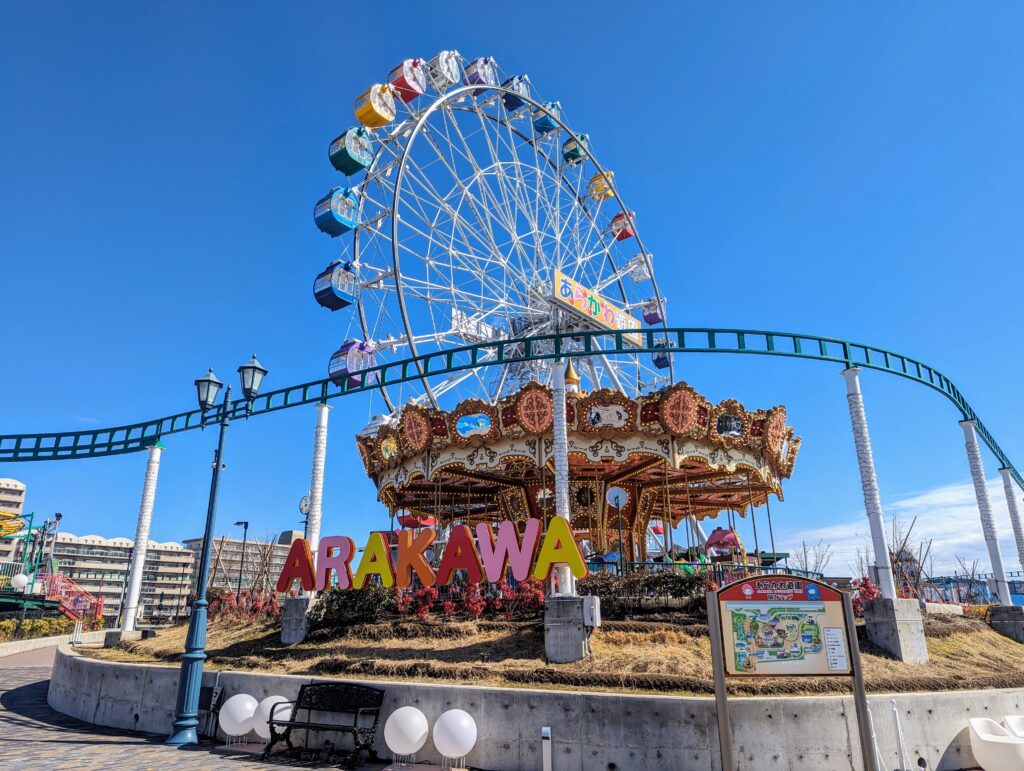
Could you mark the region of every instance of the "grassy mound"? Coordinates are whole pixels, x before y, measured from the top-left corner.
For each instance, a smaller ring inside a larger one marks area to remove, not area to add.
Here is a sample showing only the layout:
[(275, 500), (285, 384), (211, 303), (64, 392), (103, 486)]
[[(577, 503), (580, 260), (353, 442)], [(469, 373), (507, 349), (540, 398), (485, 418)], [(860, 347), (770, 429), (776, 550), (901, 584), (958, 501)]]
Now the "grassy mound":
[[(607, 621), (591, 638), (592, 657), (576, 664), (547, 665), (543, 657), (543, 625), (541, 621), (421, 621), (405, 619), (353, 625), (342, 634), (318, 632), (298, 646), (280, 645), (278, 628), (211, 624), (208, 641), (209, 667), (308, 675), (443, 681), (488, 685), (632, 691), (706, 695), (713, 692), (707, 624), (667, 621), (668, 613), (659, 620)], [(889, 692), (1024, 687), (1024, 646), (997, 634), (982, 620), (952, 616), (927, 616), (924, 623), (931, 663), (922, 666), (899, 663), (868, 643), (860, 627), (860, 642), (868, 691)], [(169, 629), (153, 638), (91, 653), (102, 658), (136, 662), (177, 662), (183, 648), (186, 628)], [(846, 693), (851, 686), (846, 678), (779, 679), (759, 678), (733, 682), (729, 691), (748, 695)]]

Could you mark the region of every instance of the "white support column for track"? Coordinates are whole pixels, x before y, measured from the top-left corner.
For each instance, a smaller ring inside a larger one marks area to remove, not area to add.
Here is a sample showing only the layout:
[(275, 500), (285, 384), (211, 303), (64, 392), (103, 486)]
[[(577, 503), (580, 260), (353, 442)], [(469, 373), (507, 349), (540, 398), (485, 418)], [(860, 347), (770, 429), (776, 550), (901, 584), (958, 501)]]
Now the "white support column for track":
[(959, 423), (965, 435), (965, 445), (984, 535), (989, 552), (997, 598), (1002, 605), (1009, 606), (1013, 604), (1010, 595), (993, 515), (989, 498), (980, 451), (976, 437), (975, 420), (966, 420)]
[(897, 598), (884, 526), (884, 520), (864, 405), (859, 383), (859, 367), (849, 367), (842, 372), (846, 382), (848, 404), (862, 486), (865, 508), (868, 520), (880, 591), (883, 598), (893, 600)]
[(324, 476), (327, 446), (328, 413), (331, 407), (322, 402), (316, 405), (317, 416), (314, 437), (313, 452), (309, 498), (309, 504), (305, 532), (305, 538), (313, 555), (317, 553), (321, 528)]
[(1018, 557), (1023, 569), (1024, 567), (1024, 531), (1022, 527), (1018, 505), (1017, 495), (1020, 490), (1015, 490), (1015, 484), (1009, 468), (999, 469), (1002, 478), (1005, 497), (1014, 534)]
[(153, 508), (155, 499), (161, 454), (164, 448), (162, 444), (158, 443), (149, 447), (149, 451), (133, 549), (122, 617), (122, 636), (126, 633), (135, 631), (140, 599), (141, 586), (151, 526)]
[[(568, 443), (566, 416), (566, 403), (565, 364), (557, 360), (552, 366), (553, 412), (553, 448), (555, 499), (555, 514), (571, 524), (571, 511), (569, 485)], [(576, 594), (575, 579), (567, 566), (558, 566), (557, 570), (559, 589), (558, 594), (564, 596), (572, 596)]]

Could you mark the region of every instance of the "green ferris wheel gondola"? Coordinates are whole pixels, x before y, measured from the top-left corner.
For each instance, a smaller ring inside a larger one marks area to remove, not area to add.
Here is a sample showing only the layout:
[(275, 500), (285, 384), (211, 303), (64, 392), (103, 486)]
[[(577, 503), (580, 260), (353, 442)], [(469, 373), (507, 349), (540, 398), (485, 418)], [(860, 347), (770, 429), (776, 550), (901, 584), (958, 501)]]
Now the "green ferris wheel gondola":
[(349, 128), (345, 132), (330, 143), (328, 151), (329, 158), (334, 168), (346, 175), (350, 176), (367, 168), (373, 160), (373, 146), (369, 131), (363, 126)]

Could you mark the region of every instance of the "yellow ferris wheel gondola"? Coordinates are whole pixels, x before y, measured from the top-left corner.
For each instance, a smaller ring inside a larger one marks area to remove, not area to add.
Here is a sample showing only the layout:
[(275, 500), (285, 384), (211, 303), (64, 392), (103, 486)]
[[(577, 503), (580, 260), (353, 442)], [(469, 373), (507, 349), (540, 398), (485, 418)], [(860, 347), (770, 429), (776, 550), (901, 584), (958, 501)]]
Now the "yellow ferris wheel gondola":
[(396, 108), (393, 93), (393, 87), (386, 84), (374, 84), (356, 99), (354, 107), (355, 115), (360, 123), (369, 128), (380, 128), (393, 121), (396, 115)]
[(614, 172), (608, 171), (596, 173), (588, 182), (588, 196), (597, 201), (604, 200), (614, 196), (613, 180), (614, 176)]

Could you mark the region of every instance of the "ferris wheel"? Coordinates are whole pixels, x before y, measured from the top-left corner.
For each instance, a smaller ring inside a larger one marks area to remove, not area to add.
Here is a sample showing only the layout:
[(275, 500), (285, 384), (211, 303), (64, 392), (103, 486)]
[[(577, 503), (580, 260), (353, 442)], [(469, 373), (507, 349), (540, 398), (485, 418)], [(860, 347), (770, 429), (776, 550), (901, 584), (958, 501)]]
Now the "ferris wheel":
[[(338, 386), (372, 365), (481, 342), (483, 366), (447, 375), (425, 375), (409, 384), (379, 388), (390, 413), (409, 401), (431, 406), (473, 397), (492, 403), (530, 381), (548, 382), (551, 359), (487, 366), (498, 358), (500, 341), (545, 334), (608, 329), (631, 330), (665, 324), (665, 301), (654, 278), (652, 258), (639, 239), (635, 213), (626, 208), (616, 188), (614, 173), (598, 165), (590, 136), (570, 129), (561, 103), (541, 99), (527, 75), (507, 75), (490, 56), (465, 61), (456, 51), (443, 51), (430, 60), (406, 59), (354, 101), (357, 124), (330, 142), (328, 155), (334, 168), (348, 178), (316, 203), (313, 216), (319, 229), (341, 242), (341, 254), (316, 277), (313, 294), (321, 305), (346, 316), (344, 342), (330, 359), (329, 375)], [(634, 395), (672, 382), (672, 360), (668, 353), (604, 353), (599, 350), (575, 361), (585, 389), (609, 387)], [(640, 347), (641, 335), (624, 335), (624, 339)], [(505, 349), (502, 360), (522, 353)]]

